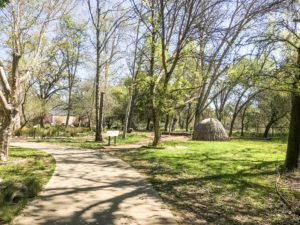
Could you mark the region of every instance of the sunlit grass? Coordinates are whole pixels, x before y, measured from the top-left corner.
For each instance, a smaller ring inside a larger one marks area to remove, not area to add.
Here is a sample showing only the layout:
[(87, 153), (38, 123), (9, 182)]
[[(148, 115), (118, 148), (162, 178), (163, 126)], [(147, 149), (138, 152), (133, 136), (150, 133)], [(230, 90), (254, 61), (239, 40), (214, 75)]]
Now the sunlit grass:
[[(57, 144), (62, 144), (76, 147), (92, 149), (100, 149), (108, 145), (108, 139), (106, 136), (103, 142), (97, 142), (93, 141), (94, 137), (78, 137), (70, 138), (72, 137), (68, 137), (64, 138), (53, 138), (36, 140), (39, 142), (45, 142)], [(136, 143), (143, 140), (147, 138), (147, 134), (145, 133), (129, 133), (131, 134), (127, 134), (127, 138), (123, 140), (121, 134), (117, 139), (117, 145), (126, 144), (131, 144)], [(113, 146), (114, 142), (114, 138), (111, 138), (111, 143)]]
[(275, 191), (276, 166), (283, 164), (287, 144), (281, 141), (256, 141), (234, 140), (229, 142), (168, 141), (163, 143), (163, 149), (143, 149), (114, 152), (118, 156), (139, 170), (147, 174), (151, 183), (164, 199), (182, 218), (181, 222), (185, 224), (200, 224), (207, 222), (214, 224), (287, 224), (287, 219), (292, 224), (293, 220), (291, 215), (286, 214)]
[[(36, 196), (39, 191), (41, 191), (43, 185), (47, 183), (51, 176), (54, 170), (55, 166), (55, 162), (54, 158), (50, 155), (42, 151), (32, 149), (14, 148), (10, 148), (10, 161), (5, 164), (0, 164), (0, 178), (3, 180), (0, 184), (0, 222), (8, 222), (12, 220), (20, 211), (26, 204), (28, 200)], [(11, 199), (15, 192), (21, 193), (24, 197), (18, 203), (13, 203)]]

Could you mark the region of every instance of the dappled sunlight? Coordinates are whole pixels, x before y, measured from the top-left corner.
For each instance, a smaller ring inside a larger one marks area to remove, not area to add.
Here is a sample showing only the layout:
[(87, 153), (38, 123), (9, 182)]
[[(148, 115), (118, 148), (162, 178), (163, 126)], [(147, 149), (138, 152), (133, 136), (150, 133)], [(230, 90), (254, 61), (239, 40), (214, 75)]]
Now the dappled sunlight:
[[(287, 214), (277, 195), (274, 187), (276, 179), (276, 166), (283, 164), (285, 144), (267, 141), (243, 141), (239, 140), (227, 142), (199, 142), (191, 141), (185, 142), (184, 141), (167, 141), (163, 143), (164, 149), (133, 149), (115, 153), (123, 159), (139, 170), (147, 174), (154, 188), (158, 190), (164, 201), (175, 207), (177, 213), (181, 215), (185, 223), (189, 221), (194, 224), (212, 223), (217, 224), (262, 224), (269, 223), (284, 224), (288, 217), (291, 221), (297, 221), (297, 218)], [(176, 148), (176, 146), (184, 146), (185, 148)]]

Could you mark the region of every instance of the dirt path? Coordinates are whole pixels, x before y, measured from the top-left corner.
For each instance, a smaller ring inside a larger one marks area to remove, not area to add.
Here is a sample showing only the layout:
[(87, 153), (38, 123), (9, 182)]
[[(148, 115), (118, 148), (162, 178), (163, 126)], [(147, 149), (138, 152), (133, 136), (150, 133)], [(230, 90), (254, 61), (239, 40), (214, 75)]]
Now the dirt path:
[(166, 208), (157, 194), (150, 185), (146, 182), (144, 177), (133, 169), (126, 163), (107, 154), (95, 151), (63, 146), (38, 143), (18, 142), (10, 144), (14, 146), (33, 148), (44, 150), (53, 155), (57, 161), (56, 170), (53, 176), (40, 195), (36, 199), (29, 203), (18, 217), (13, 222), (13, 224), (22, 225), (49, 225), (55, 224), (74, 225), (81, 224), (126, 225), (149, 224), (153, 225), (164, 224), (177, 224), (169, 210)]

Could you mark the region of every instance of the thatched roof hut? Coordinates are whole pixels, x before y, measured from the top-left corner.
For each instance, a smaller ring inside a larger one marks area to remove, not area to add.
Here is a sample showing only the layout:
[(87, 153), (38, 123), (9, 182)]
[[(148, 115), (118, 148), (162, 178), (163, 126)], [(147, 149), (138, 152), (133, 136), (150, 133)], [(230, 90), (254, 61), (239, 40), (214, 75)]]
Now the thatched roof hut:
[(225, 141), (229, 140), (229, 138), (225, 129), (220, 121), (216, 119), (212, 118), (208, 118), (200, 122), (197, 126), (194, 132), (194, 140), (198, 140), (215, 141)]

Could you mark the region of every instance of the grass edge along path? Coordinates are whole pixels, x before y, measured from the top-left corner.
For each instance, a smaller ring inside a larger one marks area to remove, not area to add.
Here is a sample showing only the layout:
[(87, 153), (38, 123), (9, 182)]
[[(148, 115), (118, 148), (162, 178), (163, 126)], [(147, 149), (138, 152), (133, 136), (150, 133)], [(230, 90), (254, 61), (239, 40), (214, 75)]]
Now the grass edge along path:
[(43, 186), (48, 183), (55, 169), (55, 159), (49, 154), (40, 150), (15, 147), (10, 147), (10, 160), (6, 163), (0, 164), (0, 177), (2, 180), (0, 184), (0, 224), (9, 223), (24, 208), (28, 201), (32, 200), (42, 189)]
[(282, 164), (284, 159), (286, 144), (279, 141), (262, 141), (235, 140), (228, 142), (207, 142), (185, 141), (165, 141), (162, 145), (163, 149), (153, 149), (149, 148), (131, 149), (110, 152), (125, 161), (142, 173), (145, 173), (153, 186), (177, 216), (179, 223), (186, 224), (265, 224), (299, 224), (299, 217), (290, 214), (282, 204), (277, 195), (274, 186), (276, 179), (275, 165)]

